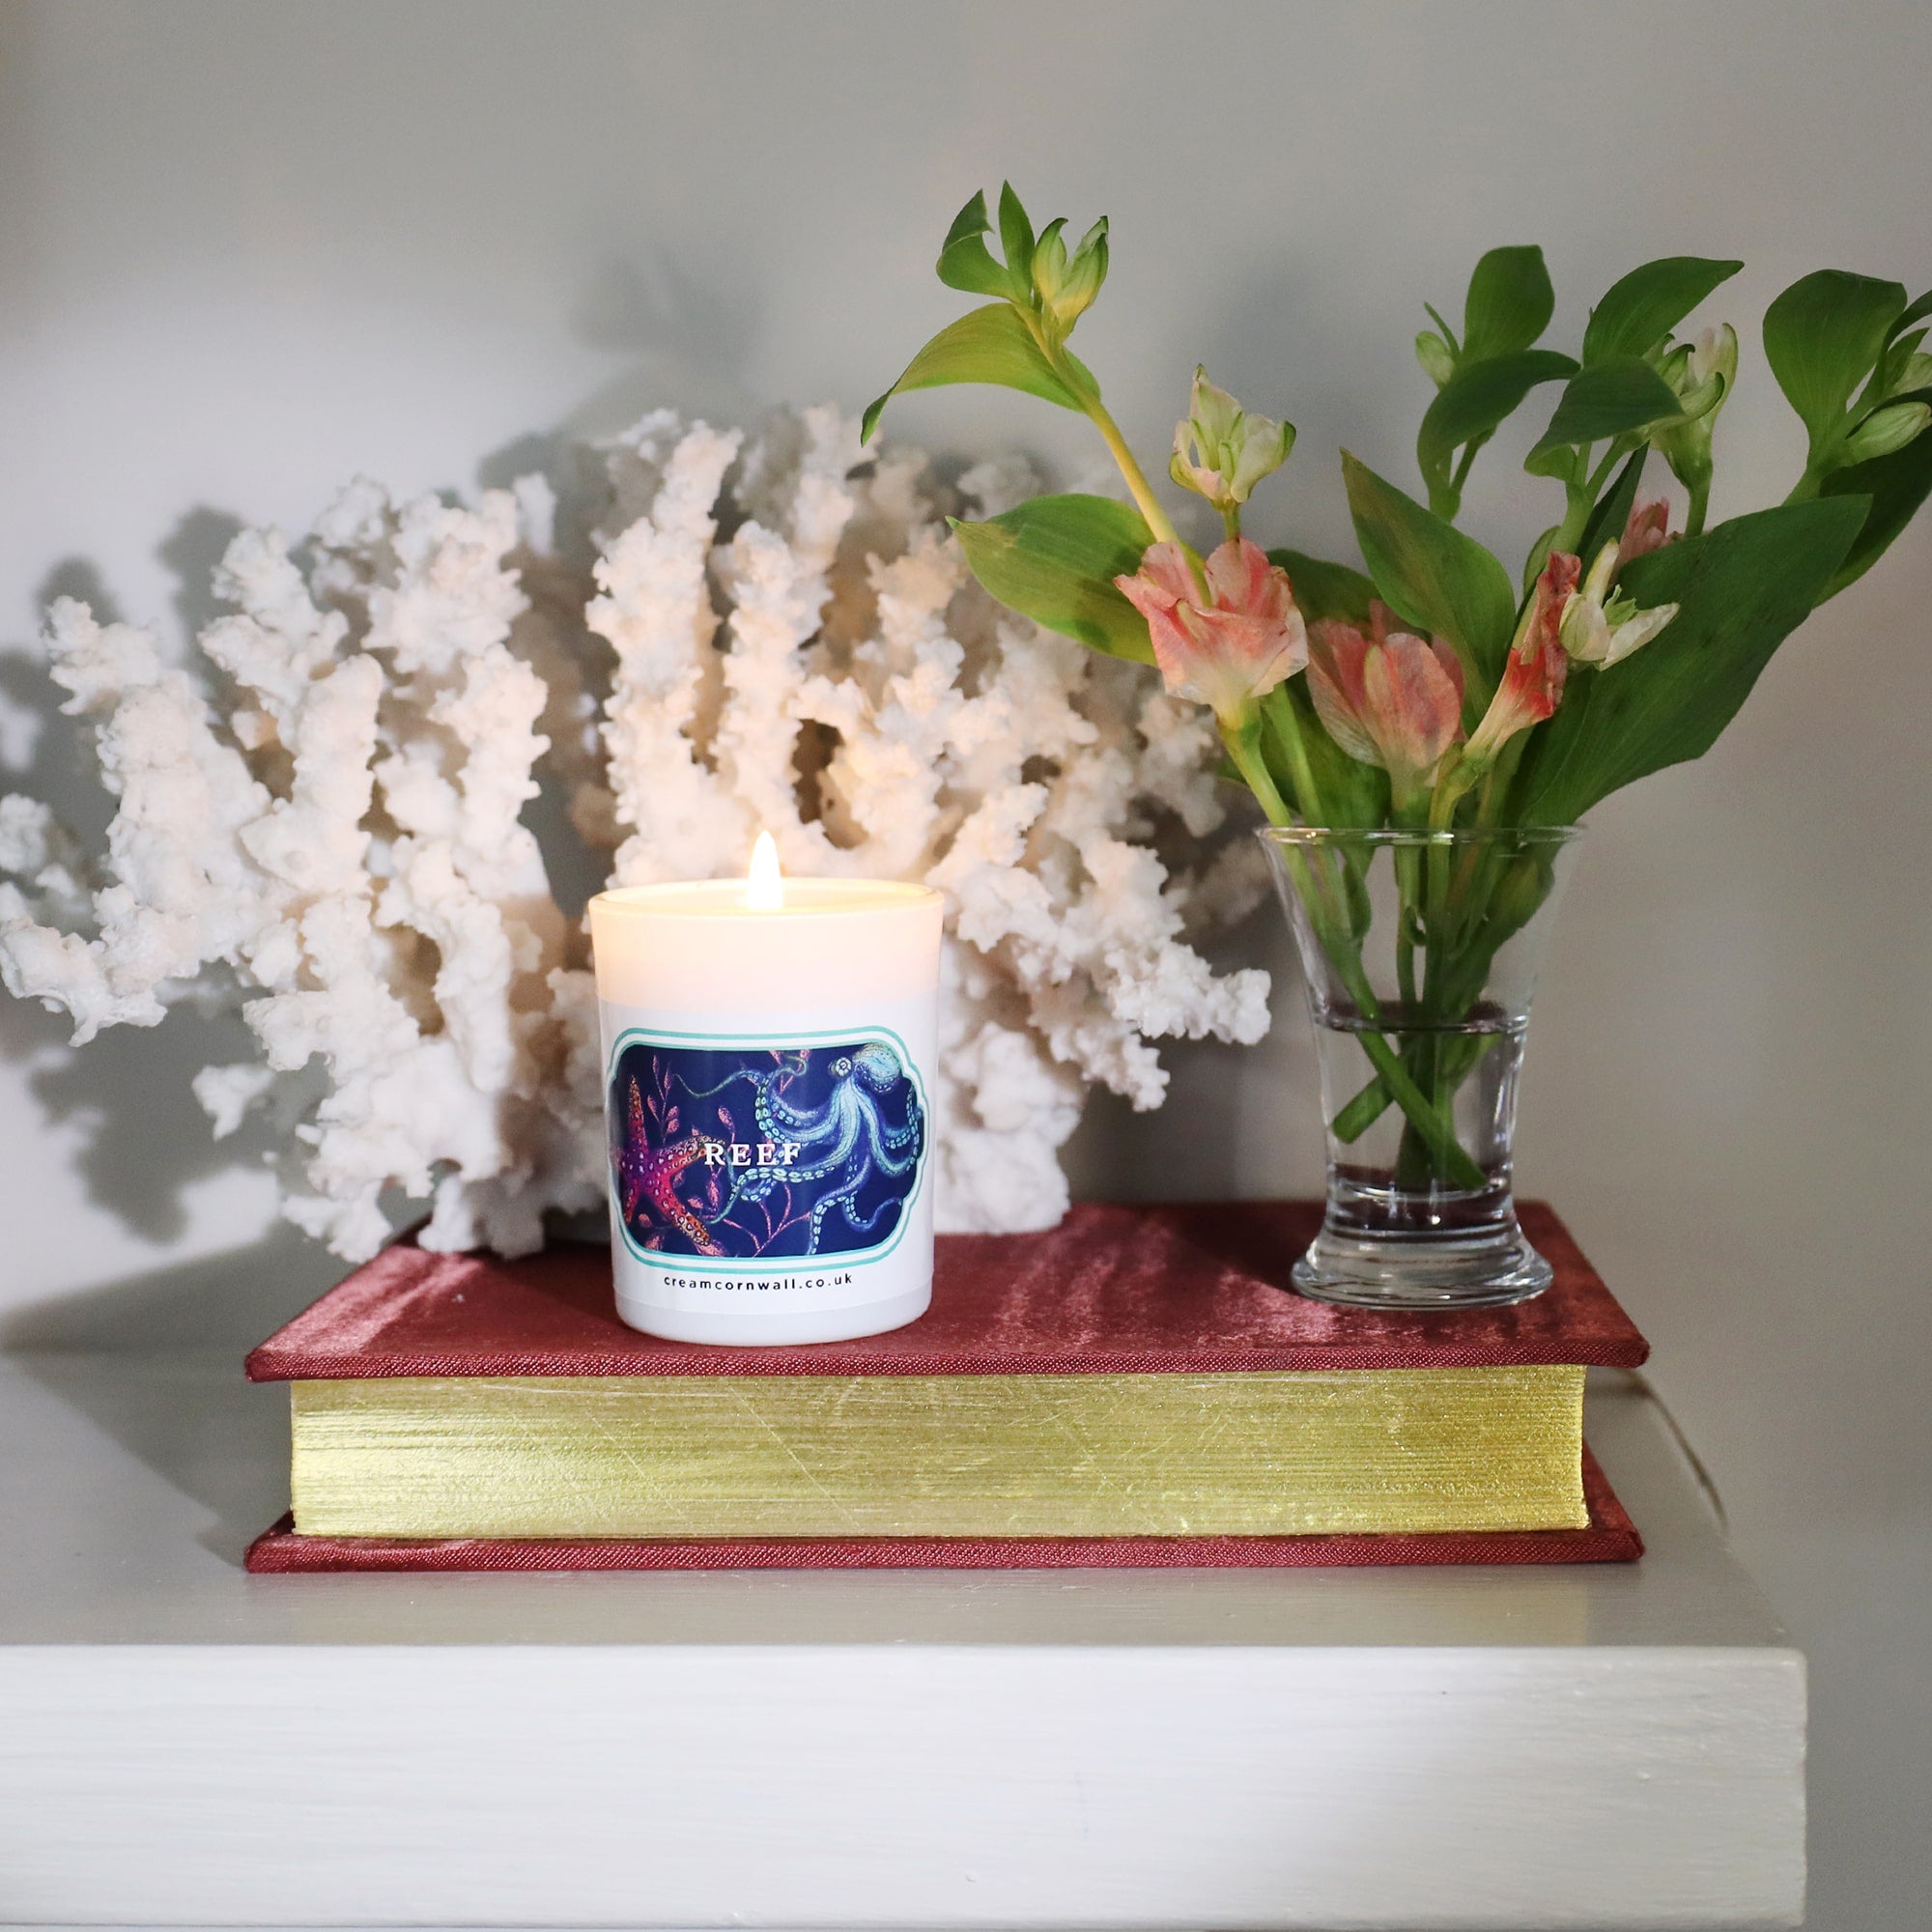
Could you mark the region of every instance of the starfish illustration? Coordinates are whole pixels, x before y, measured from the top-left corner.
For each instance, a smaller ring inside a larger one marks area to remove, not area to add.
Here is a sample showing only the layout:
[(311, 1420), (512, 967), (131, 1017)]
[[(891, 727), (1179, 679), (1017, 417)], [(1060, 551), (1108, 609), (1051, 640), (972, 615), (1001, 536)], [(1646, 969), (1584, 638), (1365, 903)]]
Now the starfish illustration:
[(658, 1216), (682, 1232), (697, 1253), (716, 1257), (725, 1252), (713, 1238), (695, 1209), (674, 1192), (674, 1182), (684, 1169), (703, 1156), (703, 1141), (696, 1135), (658, 1150), (648, 1145), (644, 1108), (636, 1078), (629, 1082), (628, 1130), (616, 1163), (622, 1186), (622, 1214), (629, 1224), (640, 1198), (647, 1201)]

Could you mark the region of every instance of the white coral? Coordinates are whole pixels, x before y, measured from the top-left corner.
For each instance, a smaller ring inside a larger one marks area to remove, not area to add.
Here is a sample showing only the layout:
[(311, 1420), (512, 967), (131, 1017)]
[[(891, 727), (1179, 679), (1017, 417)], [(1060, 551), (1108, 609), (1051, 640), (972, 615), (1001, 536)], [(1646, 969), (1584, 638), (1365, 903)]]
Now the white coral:
[[(214, 580), (231, 610), (198, 639), (236, 696), (223, 714), (148, 633), (57, 603), (46, 633), (53, 673), (95, 730), (104, 781), (119, 800), (99, 886), (77, 849), (34, 801), (0, 799), (0, 972), (12, 991), (67, 1009), (81, 1041), (108, 1023), (155, 1024), (177, 994), (223, 976), (260, 1045), (260, 1061), (206, 1069), (193, 1084), (219, 1135), (261, 1107), (286, 1128), (279, 1167), (288, 1217), (355, 1259), (387, 1238), (390, 1196), (430, 1198), (429, 1244), (526, 1251), (541, 1242), (543, 1212), (602, 1200), (604, 1152), (594, 994), (581, 926), (560, 912), (526, 813), (543, 768), (567, 794), (571, 822), (621, 883), (737, 871), (755, 829), (770, 828), (793, 870), (929, 879), (950, 896), (935, 1147), (940, 1226), (959, 1230), (1049, 1226), (1067, 1201), (1057, 1157), (1095, 1081), (1151, 1107), (1166, 1091), (1152, 1037), (1257, 1038), (1266, 1026), (1264, 975), (1212, 975), (1187, 934), (1254, 903), (1254, 859), (1225, 839), (1211, 729), (1134, 672), (1009, 616), (971, 584), (939, 512), (961, 499), (988, 515), (1038, 487), (1023, 465), (980, 465), (952, 495), (929, 484), (916, 451), (863, 458), (850, 421), (819, 409), (780, 417), (753, 440), (658, 412), (600, 453), (609, 489), (588, 582), (553, 545), (555, 498), (535, 477), (464, 507), (352, 484), (296, 552), (272, 529), (237, 536)], [(1163, 825), (1208, 843), (1199, 874), (1173, 877), (1149, 841)]]

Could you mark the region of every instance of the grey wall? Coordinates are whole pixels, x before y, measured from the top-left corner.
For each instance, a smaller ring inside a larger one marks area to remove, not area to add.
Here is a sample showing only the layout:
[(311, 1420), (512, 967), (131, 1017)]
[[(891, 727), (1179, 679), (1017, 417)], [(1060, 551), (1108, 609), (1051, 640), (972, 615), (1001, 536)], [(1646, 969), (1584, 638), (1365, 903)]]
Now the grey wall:
[[(776, 400), (867, 399), (956, 304), (928, 273), (936, 238), (970, 188), (1011, 171), (1038, 213), (1113, 213), (1116, 271), (1080, 343), (1144, 450), (1161, 447), (1193, 362), (1302, 430), (1290, 486), (1268, 495), (1259, 526), (1319, 550), (1346, 542), (1333, 453), (1342, 440), (1401, 478), (1427, 386), (1406, 351), (1425, 298), (1455, 303), (1474, 255), (1497, 242), (1543, 241), (1559, 287), (1558, 340), (1615, 273), (1653, 253), (1741, 254), (1750, 265), (1717, 306), (1747, 328), (1745, 387), (1723, 419), (1719, 512), (1776, 501), (1797, 471), (1801, 440), (1755, 355), (1755, 319), (1786, 281), (1819, 265), (1932, 282), (1932, 168), (1920, 104), (1932, 72), (1932, 9), (1869, 0), (1834, 5), (889, 5), (114, 4), (0, 7), (0, 757), (99, 823), (61, 726), (33, 731), (48, 695), (29, 646), (47, 589), (95, 583), (127, 614), (180, 628), (231, 518), (302, 524), (358, 469), (404, 489), (474, 482), (484, 460), (561, 424), (607, 428), (655, 401), (744, 417)], [(1918, 1921), (1932, 1712), (1932, 1434), (1925, 1421), (1932, 1074), (1926, 952), (1932, 530), (1921, 528), (1789, 646), (1717, 753), (1604, 808), (1557, 947), (1529, 1065), (1523, 1178), (1556, 1200), (1658, 1345), (1656, 1376), (1713, 1466), (1747, 1551), (1814, 1654), (1816, 1925), (1839, 1932)], [(0, 1295), (15, 1304), (151, 1274), (155, 1296), (189, 1293), (195, 1257), (258, 1241), (270, 1207), (265, 1179), (217, 1159), (185, 1088), (219, 1031), (186, 1016), (70, 1060), (43, 1015), (0, 1007)], [(1313, 1189), (1319, 1179), (1307, 1054), (1288, 961), (1258, 928), (1283, 973), (1276, 1038), (1260, 1051), (1179, 1054), (1176, 1110), (1148, 1122), (1098, 1114), (1079, 1150), (1090, 1189), (1170, 1186), (1176, 1148), (1191, 1191)], [(898, 432), (960, 452), (1025, 443), (1065, 463), (1085, 456), (1073, 423), (1019, 400), (962, 390), (904, 403)], [(1498, 449), (1471, 496), (1470, 526), (1519, 554), (1543, 501)], [(261, 1268), (266, 1311), (329, 1272), (277, 1236), (228, 1279)]]

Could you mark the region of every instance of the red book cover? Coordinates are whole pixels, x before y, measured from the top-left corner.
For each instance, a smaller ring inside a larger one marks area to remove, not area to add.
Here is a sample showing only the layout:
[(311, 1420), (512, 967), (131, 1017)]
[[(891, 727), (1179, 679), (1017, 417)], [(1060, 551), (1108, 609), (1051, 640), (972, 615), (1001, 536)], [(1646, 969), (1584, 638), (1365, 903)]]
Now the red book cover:
[[(629, 1329), (616, 1319), (608, 1250), (565, 1243), (520, 1262), (433, 1254), (400, 1243), (359, 1269), (249, 1354), (246, 1373), (255, 1380), (441, 1376), (805, 1376), (1367, 1370), (1553, 1364), (1636, 1366), (1648, 1346), (1546, 1205), (1522, 1206), (1524, 1231), (1556, 1270), (1551, 1289), (1528, 1302), (1490, 1310), (1416, 1315), (1335, 1308), (1285, 1292), (1288, 1269), (1319, 1224), (1319, 1203), (1290, 1202), (1140, 1207), (1084, 1204), (1045, 1234), (939, 1237), (932, 1310), (916, 1323), (887, 1334), (830, 1344), (739, 1350), (665, 1341)], [(1588, 1453), (1583, 1475), (1592, 1522), (1587, 1529), (1272, 1537), (960, 1540), (398, 1542), (303, 1538), (280, 1523), (249, 1550), (250, 1570), (862, 1567), (1264, 1566), (1632, 1560), (1642, 1545)]]

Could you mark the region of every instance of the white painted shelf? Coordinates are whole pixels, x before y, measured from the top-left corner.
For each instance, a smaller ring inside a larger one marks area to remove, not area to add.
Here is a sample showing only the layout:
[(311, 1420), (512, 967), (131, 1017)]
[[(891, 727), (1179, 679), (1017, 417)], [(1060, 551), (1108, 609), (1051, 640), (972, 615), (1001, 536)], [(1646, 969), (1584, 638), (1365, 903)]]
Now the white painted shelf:
[(1651, 1548), (1639, 1566), (1433, 1571), (245, 1577), (241, 1550), (285, 1504), (285, 1392), (242, 1384), (235, 1356), (43, 1351), (15, 1352), (0, 1377), (0, 1923), (147, 1926), (1390, 1927), (1774, 1926), (1799, 1922), (1803, 1889), (1804, 1665), (1725, 1548), (1719, 1520), (1651, 1400), (1611, 1376), (1591, 1392), (1590, 1438)]

